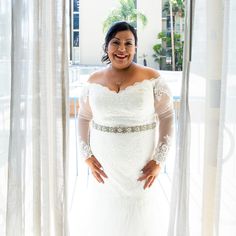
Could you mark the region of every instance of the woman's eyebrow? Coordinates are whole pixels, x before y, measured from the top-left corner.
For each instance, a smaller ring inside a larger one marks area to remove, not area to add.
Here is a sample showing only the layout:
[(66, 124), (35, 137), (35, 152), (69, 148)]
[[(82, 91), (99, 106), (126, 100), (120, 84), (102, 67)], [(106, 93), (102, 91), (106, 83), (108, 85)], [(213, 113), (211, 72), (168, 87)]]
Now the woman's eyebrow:
[[(123, 40), (126, 41), (133, 41), (135, 40), (131, 38), (129, 39)], [(112, 38), (120, 41), (122, 39), (120, 39), (116, 37)]]

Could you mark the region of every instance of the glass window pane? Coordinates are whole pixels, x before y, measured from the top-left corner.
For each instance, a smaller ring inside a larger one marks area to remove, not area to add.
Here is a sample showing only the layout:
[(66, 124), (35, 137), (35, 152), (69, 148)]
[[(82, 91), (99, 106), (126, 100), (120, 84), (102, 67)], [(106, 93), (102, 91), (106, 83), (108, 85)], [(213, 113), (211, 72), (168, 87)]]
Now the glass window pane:
[(74, 30), (78, 30), (79, 28), (79, 14), (74, 14), (73, 24), (73, 28)]
[(79, 47), (79, 32), (73, 32), (73, 46), (75, 47)]
[(73, 5), (74, 12), (79, 12), (79, 0), (74, 0), (74, 5), (73, 3), (74, 7)]

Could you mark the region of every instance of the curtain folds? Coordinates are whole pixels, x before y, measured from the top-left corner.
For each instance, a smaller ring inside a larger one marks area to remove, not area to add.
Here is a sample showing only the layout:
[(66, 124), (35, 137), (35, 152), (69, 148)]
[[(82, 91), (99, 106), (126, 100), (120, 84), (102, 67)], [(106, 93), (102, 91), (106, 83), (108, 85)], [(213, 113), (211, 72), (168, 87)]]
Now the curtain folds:
[(8, 153), (10, 129), (10, 105), (11, 83), (11, 27), (9, 27), (11, 24), (11, 6), (10, 1), (1, 1), (0, 4), (0, 235), (5, 235), (5, 222), (6, 216), (7, 182), (7, 173)]
[[(11, 20), (10, 29), (11, 40), (6, 41), (6, 45), (11, 45), (10, 66), (10, 76), (5, 78), (11, 80), (11, 90), (9, 94), (11, 99), (10, 112), (8, 159), (4, 165), (8, 165), (8, 181), (6, 199), (7, 199), (5, 232), (7, 236), (24, 235), (67, 235), (67, 168), (68, 113), (66, 109), (68, 92), (68, 66), (66, 29), (68, 10), (68, 1), (62, 0), (53, 0), (13, 1), (2, 0), (1, 5), (1, 12), (4, 5), (8, 6), (8, 10), (4, 17)], [(1, 49), (5, 45), (0, 45)]]
[[(236, 34), (234, 30), (236, 23), (236, 2), (232, 0), (211, 0), (207, 1), (199, 0), (192, 1), (188, 0), (185, 5), (188, 12), (190, 3), (194, 4), (193, 12), (194, 16), (194, 23), (189, 25), (189, 11), (186, 15), (185, 34), (185, 68), (183, 72), (181, 108), (178, 129), (178, 139), (179, 138), (174, 176), (173, 177), (172, 200), (170, 213), (169, 236), (197, 235), (208, 236), (231, 236), (236, 235), (236, 216), (235, 212), (236, 186), (234, 182), (236, 165), (236, 152), (235, 148), (236, 132), (236, 115), (235, 110), (236, 82)], [(189, 41), (188, 34), (193, 26), (191, 67), (188, 66), (188, 46)], [(187, 111), (187, 100), (189, 104), (190, 120)], [(185, 69), (189, 68), (189, 74)]]
[(174, 170), (173, 174), (171, 203), (170, 210), (170, 214), (168, 234), (170, 236), (176, 235), (181, 236), (189, 236), (189, 184), (190, 182), (189, 167), (190, 141), (191, 133), (189, 105), (189, 79), (191, 56), (192, 36), (193, 10), (193, 1), (187, 1), (186, 4), (185, 31), (184, 59), (184, 63), (182, 75), (182, 80), (181, 97), (180, 104), (179, 121), (177, 125), (176, 148), (176, 157)]
[(221, 76), (222, 78), (220, 96), (220, 105), (221, 109), (219, 123), (219, 132), (217, 160), (218, 166), (219, 166), (217, 174), (216, 187), (216, 209), (218, 214), (215, 217), (215, 229), (216, 235), (227, 235), (232, 236), (236, 234), (236, 216), (235, 212), (236, 208), (236, 186), (234, 180), (236, 177), (236, 150), (235, 146), (236, 142), (236, 109), (235, 111), (236, 98), (236, 34), (234, 29), (236, 25), (236, 2), (232, 0), (224, 1), (223, 7), (224, 11), (223, 20), (223, 33), (222, 68)]

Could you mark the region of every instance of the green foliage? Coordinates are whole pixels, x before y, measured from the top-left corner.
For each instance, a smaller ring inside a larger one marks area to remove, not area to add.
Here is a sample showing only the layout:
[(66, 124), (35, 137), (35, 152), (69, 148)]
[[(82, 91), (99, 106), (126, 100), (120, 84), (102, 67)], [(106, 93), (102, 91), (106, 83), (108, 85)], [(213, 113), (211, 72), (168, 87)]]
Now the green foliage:
[[(153, 48), (154, 52), (153, 56), (154, 60), (155, 61), (160, 65), (160, 69), (171, 70), (171, 63), (170, 65), (166, 65), (166, 59), (167, 57), (171, 57), (172, 53), (171, 42), (171, 37), (169, 33), (165, 32), (160, 32), (157, 37), (158, 40), (161, 41), (161, 42), (154, 45)], [(183, 58), (183, 43), (181, 40), (181, 35), (176, 33), (174, 34), (175, 52), (175, 62), (176, 70), (182, 70)]]
[[(160, 49), (161, 48), (164, 50), (157, 50), (156, 51), (157, 47), (153, 47), (154, 52), (153, 56), (159, 64), (161, 69), (165, 69), (170, 70), (174, 68), (174, 65), (172, 68), (172, 58), (174, 55), (175, 59), (175, 70), (182, 70), (183, 56), (183, 43), (181, 40), (181, 35), (177, 33), (173, 32), (174, 37), (173, 48), (172, 50), (171, 34), (172, 32), (162, 32), (158, 34), (158, 39), (162, 42), (158, 44)], [(166, 17), (171, 16), (170, 11), (170, 2), (172, 6), (172, 14), (174, 18), (173, 23), (171, 30), (175, 31), (175, 25), (177, 21), (178, 17), (180, 17), (179, 19), (183, 18), (185, 14), (185, 0), (168, 0), (164, 3), (162, 11), (163, 13)], [(182, 30), (182, 20), (180, 20), (180, 26)], [(173, 54), (172, 56), (172, 52), (174, 52)]]
[(158, 39), (162, 39), (162, 41), (166, 42), (167, 38), (166, 32), (160, 32), (158, 35)]
[(165, 58), (166, 52), (165, 48), (163, 48), (161, 44), (155, 44), (153, 47), (153, 49), (155, 53), (153, 54), (154, 60), (156, 63), (157, 61), (160, 66), (161, 63), (162, 58)]
[(120, 6), (116, 9), (112, 10), (112, 11), (108, 16), (104, 22), (103, 25), (103, 31), (106, 32), (113, 23), (124, 20), (128, 22), (134, 27), (136, 28), (136, 23), (138, 18), (141, 22), (144, 27), (147, 23), (147, 17), (143, 14), (140, 12), (138, 12), (135, 6), (135, 1), (133, 0), (120, 0)]
[[(185, 0), (171, 0), (172, 4), (172, 11), (174, 16), (178, 15), (177, 14), (181, 17), (184, 17), (185, 13)], [(168, 0), (164, 5), (162, 11), (163, 13), (169, 15), (170, 13), (170, 4)]]

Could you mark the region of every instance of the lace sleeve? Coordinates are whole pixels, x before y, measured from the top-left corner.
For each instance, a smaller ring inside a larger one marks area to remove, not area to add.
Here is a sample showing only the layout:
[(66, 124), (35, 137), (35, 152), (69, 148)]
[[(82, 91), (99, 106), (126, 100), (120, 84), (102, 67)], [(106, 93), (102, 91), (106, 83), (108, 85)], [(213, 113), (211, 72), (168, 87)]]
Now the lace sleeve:
[(163, 78), (157, 78), (159, 79), (155, 79), (154, 87), (155, 111), (158, 117), (159, 121), (159, 138), (157, 146), (154, 151), (153, 160), (155, 160), (157, 164), (161, 164), (162, 165), (165, 161), (167, 157), (171, 143), (171, 141), (173, 130), (173, 113), (174, 115), (173, 106), (173, 102), (171, 93), (169, 88)]
[(79, 150), (81, 157), (85, 159), (85, 160), (92, 156), (92, 152), (89, 143), (89, 125), (92, 118), (92, 112), (89, 103), (89, 90), (87, 84), (82, 90), (79, 99), (79, 107), (78, 122), (79, 142)]

